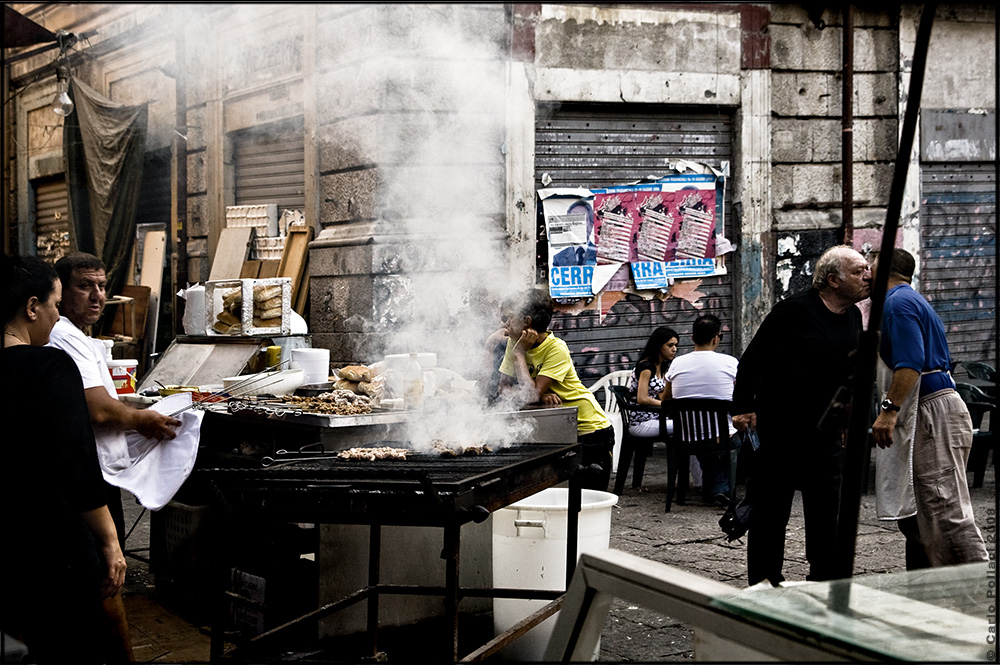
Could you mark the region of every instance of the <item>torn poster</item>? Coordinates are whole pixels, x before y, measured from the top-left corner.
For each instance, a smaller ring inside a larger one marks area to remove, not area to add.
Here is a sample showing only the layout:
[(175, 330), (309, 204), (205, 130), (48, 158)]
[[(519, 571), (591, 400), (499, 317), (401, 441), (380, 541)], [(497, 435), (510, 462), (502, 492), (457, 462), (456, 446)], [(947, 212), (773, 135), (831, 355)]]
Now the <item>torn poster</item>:
[(537, 191), (542, 204), (548, 242), (549, 286), (551, 297), (559, 298), (590, 297), (594, 295), (593, 278), (597, 252), (593, 195), (590, 190), (581, 188), (554, 188)]

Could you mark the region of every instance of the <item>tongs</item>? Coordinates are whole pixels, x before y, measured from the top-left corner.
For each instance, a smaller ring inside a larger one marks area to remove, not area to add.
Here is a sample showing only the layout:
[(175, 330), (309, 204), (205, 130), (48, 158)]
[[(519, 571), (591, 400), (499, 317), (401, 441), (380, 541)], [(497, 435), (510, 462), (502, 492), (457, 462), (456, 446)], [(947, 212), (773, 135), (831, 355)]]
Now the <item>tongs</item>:
[[(340, 451), (332, 451), (321, 448), (317, 450), (307, 450), (309, 449), (324, 445), (320, 441), (300, 447), (298, 451), (291, 451), (284, 449), (275, 450), (274, 456), (266, 456), (262, 458), (261, 463), (263, 467), (269, 467), (277, 463), (281, 464), (305, 461), (312, 461), (325, 456), (334, 456), (338, 455)], [(295, 455), (304, 455), (301, 457), (295, 457)]]
[[(255, 384), (276, 374), (279, 367), (291, 361), (288, 359), (266, 368), (260, 373), (238, 382), (220, 391), (215, 392), (200, 400), (193, 400), (191, 404), (167, 415), (174, 417), (183, 412), (193, 408), (199, 408), (205, 403), (214, 403), (227, 402), (231, 399), (246, 395)], [(277, 383), (279, 379), (258, 387), (264, 387)], [(223, 400), (214, 400), (215, 397), (223, 397)]]

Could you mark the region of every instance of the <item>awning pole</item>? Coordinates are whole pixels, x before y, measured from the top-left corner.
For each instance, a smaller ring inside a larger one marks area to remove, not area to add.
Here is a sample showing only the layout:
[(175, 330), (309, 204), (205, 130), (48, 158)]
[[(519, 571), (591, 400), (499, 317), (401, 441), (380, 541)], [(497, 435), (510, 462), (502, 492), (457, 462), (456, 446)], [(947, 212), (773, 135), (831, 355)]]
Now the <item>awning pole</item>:
[[(871, 455), (868, 430), (871, 424), (869, 409), (875, 378), (881, 323), (888, 280), (888, 270), (880, 270), (874, 277), (871, 293), (871, 304), (868, 328), (862, 334), (858, 350), (853, 380), (852, 403), (846, 445), (838, 527), (834, 546), (835, 550), (836, 579), (847, 579), (853, 575), (860, 502), (861, 477), (864, 470), (864, 455)], [(880, 252), (880, 256), (890, 257), (894, 247), (918, 117), (928, 50), (936, 3), (924, 4), (914, 47), (913, 62), (904, 118), (890, 192)], [(849, 583), (833, 586), (833, 610), (841, 612), (847, 611), (850, 591)]]

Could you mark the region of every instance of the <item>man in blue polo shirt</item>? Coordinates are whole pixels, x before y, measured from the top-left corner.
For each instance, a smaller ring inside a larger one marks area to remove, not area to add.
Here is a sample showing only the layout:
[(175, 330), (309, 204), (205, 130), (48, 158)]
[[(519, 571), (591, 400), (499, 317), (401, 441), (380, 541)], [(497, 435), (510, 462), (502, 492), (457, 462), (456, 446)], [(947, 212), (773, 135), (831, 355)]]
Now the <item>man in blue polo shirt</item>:
[(876, 458), (877, 510), (880, 520), (896, 520), (906, 539), (907, 569), (989, 560), (984, 540), (975, 523), (966, 476), (966, 466), (972, 442), (971, 418), (950, 374), (951, 363), (944, 326), (928, 302), (910, 286), (916, 263), (912, 255), (898, 247), (881, 267), (876, 259), (874, 270), (889, 269), (888, 289), (884, 308), (880, 357), (893, 375), (872, 430), (877, 445)]

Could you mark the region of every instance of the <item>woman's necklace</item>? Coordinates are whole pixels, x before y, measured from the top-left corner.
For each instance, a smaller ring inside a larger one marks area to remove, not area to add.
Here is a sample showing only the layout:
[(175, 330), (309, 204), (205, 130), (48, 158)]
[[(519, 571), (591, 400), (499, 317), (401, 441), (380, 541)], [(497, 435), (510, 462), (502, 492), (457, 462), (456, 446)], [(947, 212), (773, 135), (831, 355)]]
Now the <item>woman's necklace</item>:
[(13, 337), (19, 341), (24, 344), (28, 344), (28, 342), (15, 333), (5, 330), (3, 334)]

